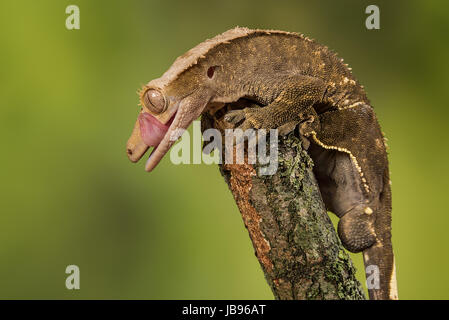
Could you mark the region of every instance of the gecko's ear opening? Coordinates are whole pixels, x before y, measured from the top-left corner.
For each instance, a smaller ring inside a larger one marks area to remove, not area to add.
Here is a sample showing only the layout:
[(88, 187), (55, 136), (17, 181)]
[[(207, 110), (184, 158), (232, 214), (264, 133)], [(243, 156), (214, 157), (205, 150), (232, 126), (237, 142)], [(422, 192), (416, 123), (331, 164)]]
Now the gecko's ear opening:
[(209, 79), (213, 78), (215, 72), (215, 68), (217, 67), (214, 66), (212, 66), (208, 68), (207, 73), (208, 78), (211, 78)]

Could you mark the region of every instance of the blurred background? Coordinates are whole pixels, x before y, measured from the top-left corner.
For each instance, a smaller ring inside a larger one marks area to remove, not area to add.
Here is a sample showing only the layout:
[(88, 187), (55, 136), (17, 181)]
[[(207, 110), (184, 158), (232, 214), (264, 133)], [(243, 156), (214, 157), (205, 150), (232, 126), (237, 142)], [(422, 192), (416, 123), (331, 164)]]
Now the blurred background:
[[(448, 3), (444, 1), (208, 1), (35, 1), (5, 0), (0, 3), (0, 139), (1, 143), (0, 176), (0, 298), (60, 299), (272, 299), (237, 207), (216, 165), (172, 165), (167, 156), (153, 174), (144, 173), (144, 161), (132, 165), (126, 157), (125, 146), (138, 112), (136, 91), (143, 84), (161, 75), (177, 57), (200, 42), (237, 25), (253, 28), (279, 29), (303, 33), (336, 51), (352, 68), (355, 75), (365, 87), (388, 139), (393, 193), (393, 241), (396, 257), (399, 297), (403, 299), (448, 299), (449, 274), (448, 147), (449, 132), (447, 92), (449, 85)], [(65, 267), (71, 264), (79, 265), (81, 272), (81, 290), (65, 289)], [(71, 4), (80, 6), (81, 30), (67, 30), (65, 8)], [(365, 9), (371, 3), (380, 7), (380, 30), (367, 30)], [(361, 254), (352, 256), (358, 270), (359, 279), (365, 283)]]

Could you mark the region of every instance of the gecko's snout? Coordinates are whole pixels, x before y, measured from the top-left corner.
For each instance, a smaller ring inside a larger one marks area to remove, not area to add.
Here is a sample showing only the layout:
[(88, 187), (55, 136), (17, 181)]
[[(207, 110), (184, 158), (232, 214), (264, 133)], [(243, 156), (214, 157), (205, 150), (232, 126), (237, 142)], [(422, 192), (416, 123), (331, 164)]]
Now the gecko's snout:
[(137, 120), (131, 135), (127, 142), (126, 147), (126, 151), (128, 159), (133, 162), (137, 162), (145, 153), (148, 149), (149, 147), (144, 142), (141, 137), (140, 130), (140, 125), (138, 120)]
[(140, 160), (140, 159), (145, 153), (149, 148), (144, 142), (140, 140), (140, 139), (136, 141), (136, 139), (132, 137), (131, 137), (128, 141), (126, 150), (128, 159), (132, 162), (136, 162)]

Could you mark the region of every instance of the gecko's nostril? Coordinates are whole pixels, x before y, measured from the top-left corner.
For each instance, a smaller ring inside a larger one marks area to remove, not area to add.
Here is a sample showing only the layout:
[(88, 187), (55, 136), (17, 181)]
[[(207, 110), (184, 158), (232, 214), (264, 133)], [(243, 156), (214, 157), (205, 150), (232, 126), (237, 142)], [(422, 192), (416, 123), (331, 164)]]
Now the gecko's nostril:
[(131, 156), (133, 153), (133, 151), (131, 149), (127, 148), (127, 154)]

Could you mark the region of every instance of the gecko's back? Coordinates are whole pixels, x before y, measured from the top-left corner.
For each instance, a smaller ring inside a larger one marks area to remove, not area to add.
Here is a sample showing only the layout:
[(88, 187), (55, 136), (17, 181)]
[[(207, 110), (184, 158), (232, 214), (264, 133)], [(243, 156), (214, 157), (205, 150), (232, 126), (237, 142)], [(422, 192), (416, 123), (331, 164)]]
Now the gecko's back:
[[(253, 30), (246, 28), (237, 27), (205, 41), (196, 46), (178, 58), (161, 78), (168, 82), (200, 64), (205, 59), (210, 64), (220, 65), (225, 72), (230, 72), (233, 80), (232, 87), (228, 92), (223, 92), (222, 96), (227, 96), (239, 85), (248, 85), (246, 81), (260, 82), (259, 86), (263, 85), (268, 89), (267, 81), (276, 81), (280, 74), (303, 74), (319, 78), (326, 82), (329, 86), (327, 97), (331, 105), (344, 107), (351, 104), (355, 101), (362, 101), (369, 104), (363, 88), (353, 76), (350, 69), (337, 54), (317, 42), (297, 33), (274, 30)], [(261, 79), (256, 79), (261, 75)]]

